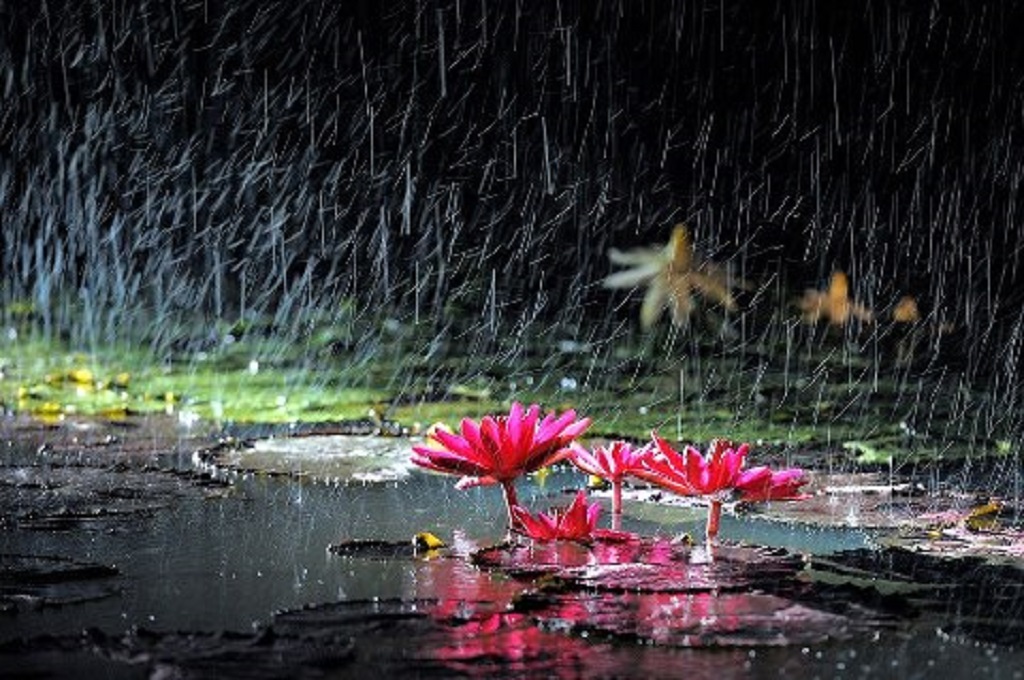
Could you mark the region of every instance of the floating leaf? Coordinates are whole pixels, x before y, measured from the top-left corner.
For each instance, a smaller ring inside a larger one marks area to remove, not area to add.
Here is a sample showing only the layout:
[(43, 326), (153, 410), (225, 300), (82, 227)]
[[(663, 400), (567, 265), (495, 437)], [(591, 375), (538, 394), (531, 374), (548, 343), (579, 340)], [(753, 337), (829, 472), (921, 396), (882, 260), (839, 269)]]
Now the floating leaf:
[(430, 532), (420, 532), (415, 535), (413, 539), (413, 543), (416, 548), (420, 550), (436, 550), (447, 546), (440, 538)]
[(999, 501), (991, 500), (972, 509), (964, 520), (964, 524), (969, 530), (976, 531), (983, 531), (995, 529), (999, 527), (998, 518), (999, 514), (1003, 506)]

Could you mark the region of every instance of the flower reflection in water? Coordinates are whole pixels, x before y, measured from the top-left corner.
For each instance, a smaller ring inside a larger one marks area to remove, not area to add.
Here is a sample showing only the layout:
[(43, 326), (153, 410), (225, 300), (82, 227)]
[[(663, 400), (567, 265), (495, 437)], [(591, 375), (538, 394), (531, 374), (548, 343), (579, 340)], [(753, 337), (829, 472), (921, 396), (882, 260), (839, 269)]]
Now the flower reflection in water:
[(776, 595), (757, 592), (625, 592), (587, 592), (555, 596), (546, 608), (539, 608), (533, 615), (539, 625), (548, 630), (556, 630), (569, 634), (643, 640), (651, 643), (676, 647), (750, 647), (821, 642), (842, 632), (849, 622), (842, 616), (807, 606)]
[(669, 648), (732, 647), (742, 648), (820, 642), (850, 629), (850, 622), (844, 617), (786, 597), (782, 584), (794, 583), (803, 566), (800, 558), (781, 551), (728, 544), (716, 546), (717, 560), (708, 561), (701, 546), (691, 546), (663, 538), (634, 538), (630, 540), (582, 543), (563, 541), (530, 544), (504, 544), (477, 549), (470, 559), (442, 559), (423, 564), (432, 571), (429, 592), (418, 593), (442, 598), (430, 613), (444, 636), (425, 655), (452, 672), (480, 675), (492, 671), (526, 676), (579, 677), (581, 673), (629, 673), (629, 666), (617, 666), (616, 651), (622, 643), (639, 641)]
[[(430, 608), (430, 615), (438, 624), (442, 637), (437, 643), (421, 650), (425, 659), (442, 664), (446, 672), (476, 676), (500, 672), (507, 676), (580, 677), (577, 669), (586, 665), (594, 650), (585, 640), (553, 634), (538, 626), (536, 620), (527, 613), (516, 611), (515, 603), (527, 587), (523, 582), (496, 576), (493, 572), (478, 568), (466, 557), (481, 548), (459, 533), (452, 542), (452, 555), (421, 564), (413, 596), (417, 598), (437, 598), (436, 605)], [(555, 542), (544, 546), (585, 551), (585, 547), (569, 542)]]
[(550, 677), (578, 677), (576, 669), (583, 665), (584, 659), (591, 651), (585, 641), (547, 632), (538, 627), (529, 616), (519, 613), (497, 613), (486, 615), (480, 615), (451, 627), (448, 642), (434, 651), (434, 657), (451, 670), (472, 675), (482, 675), (491, 667), (501, 670), (502, 674), (531, 675)]

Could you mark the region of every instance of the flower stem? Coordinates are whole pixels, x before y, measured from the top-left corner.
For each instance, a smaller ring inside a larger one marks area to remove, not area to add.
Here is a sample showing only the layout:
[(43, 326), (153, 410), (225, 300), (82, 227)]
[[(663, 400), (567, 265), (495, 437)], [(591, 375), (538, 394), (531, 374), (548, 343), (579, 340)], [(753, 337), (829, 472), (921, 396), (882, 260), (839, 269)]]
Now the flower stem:
[(621, 515), (622, 511), (622, 484), (621, 480), (614, 480), (612, 488), (612, 513), (615, 515)]
[(621, 480), (612, 480), (612, 529), (616, 531), (621, 530), (622, 510), (622, 484)]
[(706, 526), (706, 538), (709, 543), (717, 537), (719, 530), (722, 507), (722, 503), (720, 500), (712, 499), (709, 506), (708, 513), (708, 518)]
[(518, 525), (512, 512), (512, 508), (518, 504), (517, 494), (513, 480), (507, 480), (502, 482), (502, 487), (506, 503), (508, 527), (510, 535)]

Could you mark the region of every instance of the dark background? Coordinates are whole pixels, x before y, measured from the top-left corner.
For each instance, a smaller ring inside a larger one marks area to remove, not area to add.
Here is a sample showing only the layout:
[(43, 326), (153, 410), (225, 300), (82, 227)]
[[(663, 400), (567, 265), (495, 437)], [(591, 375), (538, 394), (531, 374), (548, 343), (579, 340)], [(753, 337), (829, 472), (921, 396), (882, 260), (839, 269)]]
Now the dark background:
[(608, 248), (664, 242), (676, 221), (689, 222), (703, 255), (727, 263), (777, 297), (776, 308), (807, 286), (820, 287), (834, 268), (849, 271), (858, 297), (881, 310), (905, 292), (917, 296), (926, 314), (964, 327), (971, 349), (995, 351), (1019, 335), (1022, 40), (1011, 31), (1023, 12), (1003, 2), (895, 2), (442, 1), (438, 2), (49, 0), (0, 3), (0, 201), (3, 302), (31, 301), (49, 332), (106, 338), (165, 325), (174, 319), (266, 316), (285, 330), (304, 312), (352, 309), (441, 324), (451, 316), (482, 320), (481, 327), (523, 328), (551, 322), (608, 327), (636, 314), (624, 292), (603, 290)]

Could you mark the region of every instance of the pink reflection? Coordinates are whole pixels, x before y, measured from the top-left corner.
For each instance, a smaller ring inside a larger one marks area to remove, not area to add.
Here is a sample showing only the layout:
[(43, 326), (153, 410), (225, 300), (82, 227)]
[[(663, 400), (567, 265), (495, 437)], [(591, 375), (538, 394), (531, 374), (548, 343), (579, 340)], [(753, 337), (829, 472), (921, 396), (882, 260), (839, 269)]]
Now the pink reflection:
[(438, 599), (437, 617), (442, 618), (454, 617), (463, 619), (471, 617), (482, 608), (491, 611), (501, 611), (510, 606), (512, 599), (523, 591), (522, 584), (511, 580), (494, 578), (493, 574), (479, 569), (471, 563), (468, 556), (481, 548), (477, 543), (469, 539), (461, 532), (455, 532), (452, 539), (450, 556), (423, 563), (419, 566), (408, 597), (416, 599)]
[(657, 644), (678, 647), (762, 646), (824, 640), (843, 626), (844, 618), (830, 613), (811, 609), (776, 596), (760, 593), (726, 593), (704, 592), (682, 593), (648, 592), (600, 592), (587, 594), (567, 594), (552, 606), (536, 613), (535, 617), (543, 625), (570, 633), (588, 631), (626, 638), (637, 638)]
[(643, 553), (643, 545), (639, 537), (634, 536), (626, 540), (604, 541), (597, 542), (590, 547), (595, 562), (602, 564), (623, 564), (638, 561)]
[(673, 557), (679, 545), (665, 538), (655, 538), (649, 548), (646, 562), (650, 564), (668, 564), (673, 561)]
[(527, 562), (531, 562), (536, 565), (555, 565), (565, 567), (579, 566), (594, 563), (594, 555), (589, 547), (578, 543), (558, 541), (549, 543), (537, 544), (517, 550), (517, 556)]
[(693, 636), (713, 634), (720, 635), (732, 633), (743, 628), (749, 628), (756, 612), (759, 619), (766, 615), (765, 596), (745, 594), (717, 594), (706, 592), (677, 594), (651, 593), (637, 598), (637, 622), (653, 641), (665, 643), (674, 640), (688, 646), (696, 642)]
[[(806, 643), (824, 640), (847, 623), (844, 617), (818, 611), (774, 595), (741, 591), (761, 566), (774, 576), (787, 573), (788, 562), (773, 552), (745, 546), (722, 544), (719, 561), (709, 561), (705, 546), (694, 546), (662, 537), (582, 544), (560, 541), (542, 544), (496, 546), (482, 551), (462, 536), (452, 541), (456, 555), (421, 564), (415, 597), (436, 597), (439, 603), (430, 611), (440, 637), (422, 649), (423, 658), (439, 662), (452, 671), (476, 676), (501, 672), (528, 676), (580, 677), (582, 671), (605, 673), (609, 664), (628, 676), (635, 670), (616, 650), (622, 645), (614, 640), (642, 640), (663, 648), (738, 647)], [(539, 578), (548, 574), (559, 576), (557, 589), (543, 590)], [(524, 593), (533, 593), (527, 609), (516, 605)], [(484, 566), (479, 569), (469, 558), (471, 554)]]
[(580, 669), (586, 665), (593, 649), (585, 641), (542, 630), (523, 614), (508, 613), (485, 616), (450, 628), (447, 643), (439, 646), (429, 656), (442, 662), (454, 671), (476, 676), (483, 675), (489, 667), (501, 672), (557, 678), (579, 678)]

